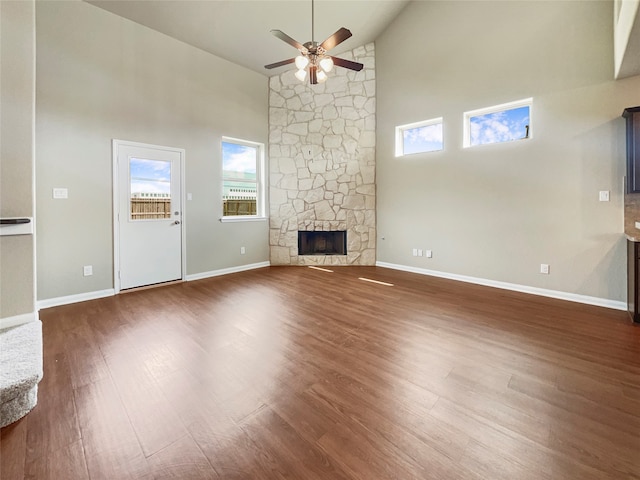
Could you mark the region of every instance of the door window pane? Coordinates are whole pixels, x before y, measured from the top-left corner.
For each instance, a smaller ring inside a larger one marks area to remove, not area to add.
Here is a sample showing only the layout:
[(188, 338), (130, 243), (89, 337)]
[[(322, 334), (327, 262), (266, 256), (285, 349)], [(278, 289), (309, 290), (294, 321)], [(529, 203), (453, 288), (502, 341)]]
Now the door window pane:
[(131, 158), (129, 163), (130, 181), (130, 220), (147, 220), (171, 218), (171, 163), (167, 161)]

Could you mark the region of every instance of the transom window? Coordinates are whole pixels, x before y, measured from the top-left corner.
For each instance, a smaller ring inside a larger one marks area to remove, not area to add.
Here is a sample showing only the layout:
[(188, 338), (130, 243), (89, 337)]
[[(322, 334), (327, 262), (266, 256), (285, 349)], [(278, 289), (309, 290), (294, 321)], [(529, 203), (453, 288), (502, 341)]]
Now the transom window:
[(396, 127), (396, 149), (395, 153), (396, 157), (419, 153), (438, 151), (443, 150), (443, 119), (442, 117), (423, 121)]
[(222, 183), (223, 219), (261, 218), (265, 216), (264, 187), (263, 181), (264, 173), (264, 144), (242, 140), (223, 137), (222, 146)]
[(531, 138), (531, 113), (532, 99), (530, 98), (464, 113), (464, 147), (506, 142)]

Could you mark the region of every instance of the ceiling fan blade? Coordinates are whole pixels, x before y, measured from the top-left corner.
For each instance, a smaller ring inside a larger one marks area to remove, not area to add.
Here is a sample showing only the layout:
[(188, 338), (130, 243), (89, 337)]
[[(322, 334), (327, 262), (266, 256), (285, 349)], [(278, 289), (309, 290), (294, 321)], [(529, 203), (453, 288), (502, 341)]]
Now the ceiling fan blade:
[(352, 36), (352, 33), (346, 28), (342, 27), (336, 32), (325, 40), (320, 46), (322, 48), (326, 51), (328, 51)]
[(331, 56), (330, 58), (333, 60), (334, 65), (350, 69), (355, 71), (359, 71), (363, 69), (363, 64), (340, 58)]
[(298, 49), (301, 53), (306, 54), (308, 53), (308, 49), (303, 45), (292, 38), (280, 30), (275, 29), (270, 32), (278, 38)]
[(265, 66), (266, 69), (271, 69), (290, 64), (295, 62), (295, 58), (290, 58), (292, 59), (289, 59), (274, 63), (266, 65)]

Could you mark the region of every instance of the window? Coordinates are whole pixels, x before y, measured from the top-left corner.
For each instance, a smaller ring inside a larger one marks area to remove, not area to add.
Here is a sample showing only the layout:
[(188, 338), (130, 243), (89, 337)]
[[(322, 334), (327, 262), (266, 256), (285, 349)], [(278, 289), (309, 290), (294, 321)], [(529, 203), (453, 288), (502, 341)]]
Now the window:
[(265, 190), (263, 181), (264, 175), (264, 144), (223, 137), (222, 146), (222, 179), (223, 219), (234, 219), (265, 218), (264, 194)]
[(146, 159), (130, 158), (129, 163), (130, 189), (130, 220), (150, 220), (171, 218), (171, 162), (167, 161)]
[(412, 154), (437, 151), (443, 150), (443, 120), (441, 117), (433, 119), (396, 127), (396, 157)]
[(531, 114), (532, 98), (527, 99), (464, 113), (464, 147), (506, 142), (531, 138)]

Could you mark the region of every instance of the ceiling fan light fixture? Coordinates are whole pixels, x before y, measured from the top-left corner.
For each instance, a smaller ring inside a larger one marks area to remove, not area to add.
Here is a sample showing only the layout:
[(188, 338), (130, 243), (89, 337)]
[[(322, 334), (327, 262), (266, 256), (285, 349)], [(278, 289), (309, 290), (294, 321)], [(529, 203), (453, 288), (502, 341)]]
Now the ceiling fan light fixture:
[(302, 82), (304, 82), (306, 78), (307, 74), (306, 70), (302, 69), (299, 69), (295, 74), (296, 78)]
[(342, 27), (329, 37), (319, 44), (315, 41), (314, 30), (314, 1), (311, 0), (311, 41), (302, 44), (280, 30), (271, 30), (272, 34), (281, 40), (297, 49), (300, 55), (296, 57), (266, 65), (265, 68), (271, 69), (294, 63), (298, 70), (295, 74), (296, 78), (303, 82), (308, 78), (311, 85), (324, 82), (328, 79), (327, 74), (336, 66), (356, 71), (363, 70), (364, 64), (328, 55), (326, 53), (352, 36), (351, 32), (347, 28)]
[(295, 63), (296, 67), (300, 70), (304, 70), (309, 63), (309, 59), (306, 56), (300, 55), (295, 58)]
[(325, 57), (320, 60), (319, 64), (322, 69), (323, 70), (328, 73), (329, 71), (330, 73), (333, 68), (334, 64), (332, 59), (330, 58), (332, 57)]

